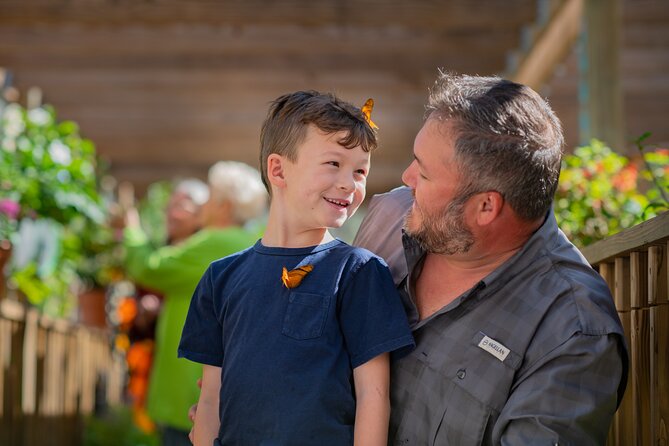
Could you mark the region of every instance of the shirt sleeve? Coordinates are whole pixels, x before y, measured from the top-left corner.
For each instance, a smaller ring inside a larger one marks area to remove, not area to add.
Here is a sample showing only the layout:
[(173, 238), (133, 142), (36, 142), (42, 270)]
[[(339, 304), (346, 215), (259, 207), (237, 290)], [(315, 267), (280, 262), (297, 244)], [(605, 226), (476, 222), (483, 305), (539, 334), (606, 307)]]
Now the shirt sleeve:
[[(184, 277), (197, 278), (203, 272), (202, 262), (193, 257), (200, 251), (192, 248), (199, 242), (199, 237), (193, 236), (178, 245), (155, 248), (150, 244), (146, 235), (140, 228), (128, 228), (124, 231), (125, 263), (126, 271), (134, 280), (142, 285), (161, 292), (183, 286)], [(193, 268), (202, 268), (197, 272)]]
[(614, 334), (598, 336), (575, 334), (566, 342), (551, 352), (530, 368), (525, 376), (520, 376), (494, 427), (493, 438), (500, 440), (494, 442), (504, 445), (533, 444), (598, 445), (604, 444), (613, 415), (617, 407), (617, 396), (622, 392), (626, 379), (623, 363), (623, 349), (619, 336)]
[(371, 200), (364, 218), (354, 240), (352, 245), (364, 248), (383, 258), (388, 264), (394, 281), (398, 285), (407, 274), (407, 266), (402, 243), (402, 229), (405, 217), (413, 202), (413, 198), (410, 189), (406, 187), (401, 187), (384, 194), (373, 196)]
[(353, 369), (382, 353), (395, 352), (400, 355), (409, 351), (415, 346), (404, 310), (388, 269), (379, 258), (373, 257), (355, 271), (342, 290), (339, 312), (339, 319)]
[(178, 357), (183, 357), (194, 362), (221, 367), (223, 357), (222, 328), (217, 316), (214, 304), (213, 288), (211, 278), (211, 269), (209, 268), (202, 277), (194, 292), (183, 329), (178, 349)]

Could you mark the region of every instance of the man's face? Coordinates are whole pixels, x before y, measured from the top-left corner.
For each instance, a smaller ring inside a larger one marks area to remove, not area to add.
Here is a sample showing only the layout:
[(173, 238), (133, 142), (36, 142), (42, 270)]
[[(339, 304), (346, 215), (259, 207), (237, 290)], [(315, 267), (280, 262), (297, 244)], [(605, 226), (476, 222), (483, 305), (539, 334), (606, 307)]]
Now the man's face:
[(404, 172), (402, 178), (404, 183), (412, 189), (414, 196), (414, 203), (406, 218), (405, 229), (409, 234), (416, 238), (425, 250), (433, 253), (450, 255), (467, 252), (473, 243), (473, 236), (465, 220), (464, 208), (468, 197), (461, 196), (460, 191), (465, 182), (457, 165), (454, 146), (455, 142), (454, 131), (451, 124), (430, 117), (415, 138), (414, 149), (414, 160)]

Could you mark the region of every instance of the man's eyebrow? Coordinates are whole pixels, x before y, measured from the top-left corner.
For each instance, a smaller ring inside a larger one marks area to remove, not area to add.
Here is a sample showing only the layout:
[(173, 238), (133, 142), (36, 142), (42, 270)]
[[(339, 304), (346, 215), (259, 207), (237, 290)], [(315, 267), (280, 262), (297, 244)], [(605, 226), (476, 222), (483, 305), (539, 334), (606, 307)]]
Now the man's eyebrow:
[(426, 167), (418, 156), (414, 153), (413, 156), (415, 160), (418, 164), (420, 168), (424, 171), (426, 171)]

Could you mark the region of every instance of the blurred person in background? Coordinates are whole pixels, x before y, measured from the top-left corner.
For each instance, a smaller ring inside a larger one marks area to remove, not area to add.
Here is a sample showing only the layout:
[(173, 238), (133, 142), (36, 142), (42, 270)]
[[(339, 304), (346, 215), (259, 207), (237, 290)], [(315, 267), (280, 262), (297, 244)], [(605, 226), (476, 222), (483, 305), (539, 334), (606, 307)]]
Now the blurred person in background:
[(183, 182), (175, 190), (169, 201), (167, 212), (168, 220), (167, 228), (169, 245), (157, 249), (152, 247), (146, 234), (141, 228), (139, 216), (135, 207), (129, 207), (126, 212), (123, 240), (126, 251), (125, 267), (128, 274), (138, 284), (161, 293), (164, 297), (156, 328), (154, 360), (150, 375), (147, 402), (148, 414), (158, 427), (163, 446), (189, 445), (188, 434), (190, 423), (187, 416), (188, 407), (197, 401), (199, 392), (196, 382), (202, 373), (201, 366), (177, 357), (177, 347), (193, 291), (209, 262), (246, 248), (255, 242), (256, 234), (243, 229), (244, 224), (266, 212), (267, 195), (257, 170), (245, 164), (231, 161), (221, 161), (210, 168), (208, 178), (209, 194), (202, 193), (193, 183)]
[[(155, 425), (147, 413), (146, 402), (150, 373), (154, 355), (156, 323), (163, 297), (159, 292), (136, 284), (134, 295), (123, 298), (116, 311), (119, 322), (119, 334), (116, 341), (121, 340), (121, 349), (125, 351), (128, 369), (128, 394), (131, 398), (134, 423), (145, 432), (154, 432)], [(209, 198), (209, 189), (207, 184), (197, 178), (188, 178), (175, 181), (165, 207), (166, 244), (171, 245), (179, 243), (198, 231), (202, 224), (200, 212), (202, 206)], [(130, 185), (122, 185), (119, 192), (124, 203), (132, 205), (134, 193)]]

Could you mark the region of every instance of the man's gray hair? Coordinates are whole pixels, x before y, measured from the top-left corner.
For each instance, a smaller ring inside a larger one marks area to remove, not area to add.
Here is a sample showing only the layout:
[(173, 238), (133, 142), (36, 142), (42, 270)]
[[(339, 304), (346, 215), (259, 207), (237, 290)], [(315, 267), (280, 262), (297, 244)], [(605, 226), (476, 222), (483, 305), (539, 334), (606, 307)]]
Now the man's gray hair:
[(220, 201), (227, 201), (231, 203), (233, 216), (236, 223), (242, 225), (248, 221), (260, 216), (266, 209), (268, 196), (258, 170), (242, 162), (230, 161), (219, 161), (210, 168), (208, 175), (208, 179), (211, 190), (212, 199)]
[(520, 217), (529, 220), (541, 219), (549, 210), (557, 187), (564, 140), (560, 122), (546, 101), (529, 87), (496, 77), (465, 76), (441, 72), (431, 91), (427, 107), (427, 119), (448, 120), (455, 132), (455, 147), (456, 159), (461, 169), (460, 174), (464, 182), (460, 192), (468, 196), (490, 190), (498, 191)]

